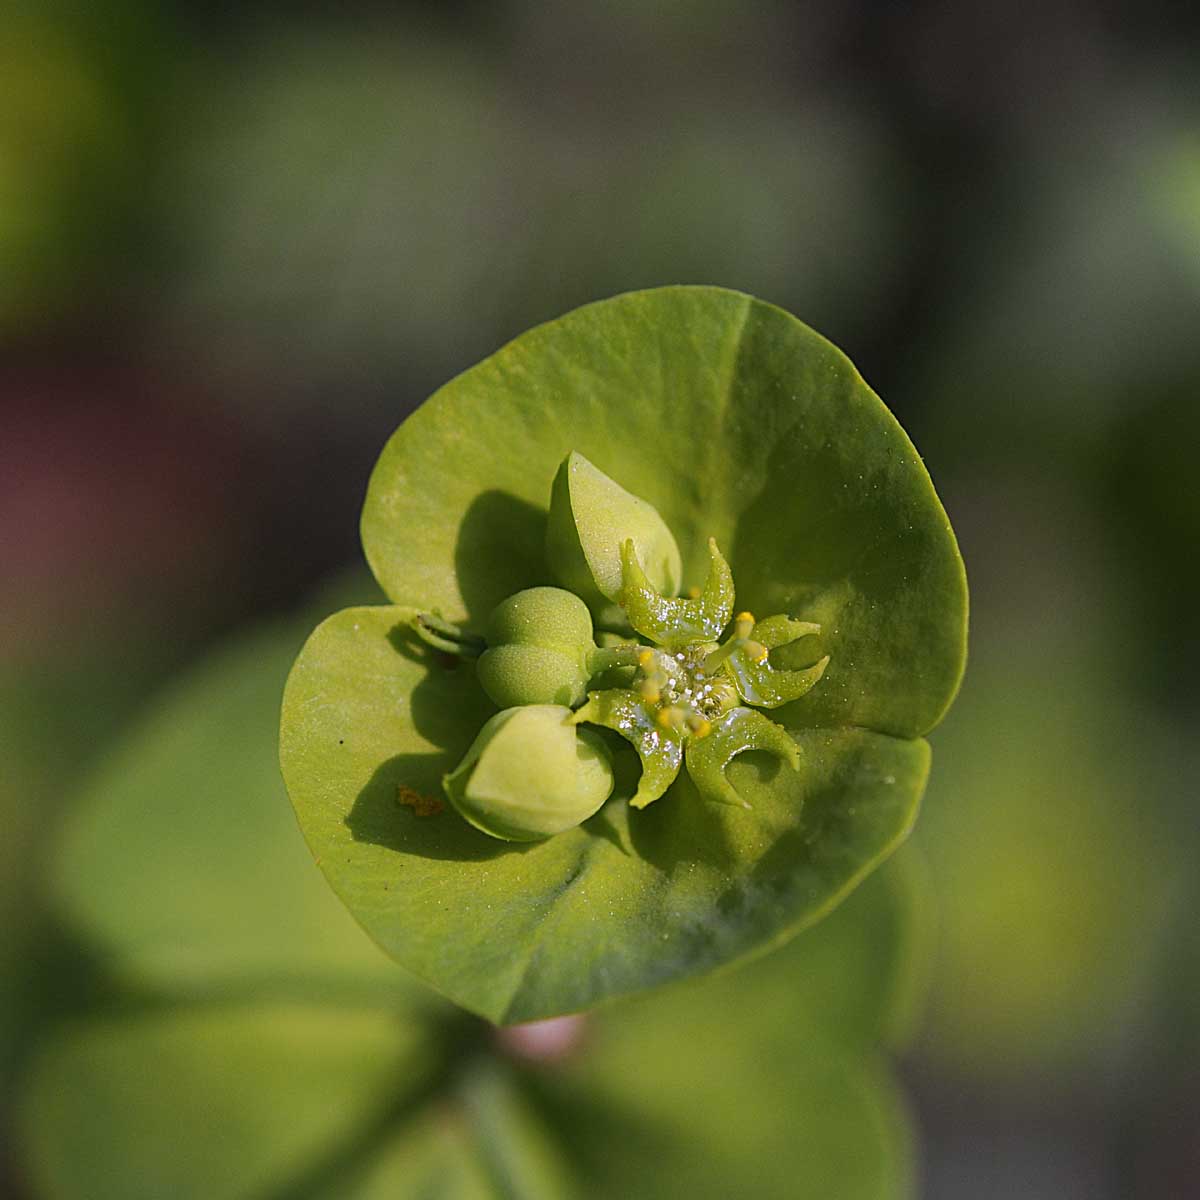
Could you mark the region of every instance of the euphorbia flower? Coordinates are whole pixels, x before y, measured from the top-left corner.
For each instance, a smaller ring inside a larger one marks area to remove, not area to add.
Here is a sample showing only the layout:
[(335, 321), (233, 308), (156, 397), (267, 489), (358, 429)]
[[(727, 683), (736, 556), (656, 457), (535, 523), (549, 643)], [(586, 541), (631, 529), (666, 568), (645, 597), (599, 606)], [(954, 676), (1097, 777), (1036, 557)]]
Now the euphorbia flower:
[[(390, 605), (343, 610), (312, 635), (292, 672), (283, 706), (280, 759), (301, 826), (332, 885), (375, 939), (408, 969), (495, 1021), (536, 1020), (711, 968), (774, 944), (818, 919), (903, 840), (914, 820), (930, 757), (923, 735), (939, 721), (956, 691), (965, 659), (966, 581), (951, 529), (918, 455), (894, 419), (839, 351), (780, 309), (720, 288), (667, 288), (605, 300), (529, 332), (448, 384), (401, 425), (374, 468), (361, 523), (365, 554)], [(521, 830), (508, 819), (519, 808), (539, 825), (551, 798), (573, 810), (565, 826)], [(437, 798), (448, 775), (471, 824), (448, 806), (399, 804), (398, 795)], [(477, 825), (540, 839), (521, 844), (486, 836)], [(498, 713), (538, 705), (538, 715), (488, 724)], [(551, 765), (538, 748), (542, 734), (557, 747)]]
[[(778, 670), (770, 664), (770, 651), (820, 632), (820, 625), (779, 615), (757, 623), (750, 613), (739, 613), (723, 646), (715, 641), (730, 624), (735, 596), (733, 575), (714, 538), (708, 540), (709, 568), (704, 588), (684, 597), (664, 597), (643, 569), (634, 537), (620, 537), (621, 530), (650, 532), (665, 565), (681, 558), (670, 532), (652, 506), (632, 496), (576, 452), (560, 468), (558, 479), (583, 476), (587, 493), (572, 500), (556, 485), (548, 527), (571, 530), (571, 543), (589, 550), (580, 563), (557, 564), (562, 581), (578, 587), (615, 628), (641, 636), (602, 649), (594, 645), (592, 624), (584, 601), (565, 589), (541, 587), (520, 592), (502, 602), (489, 619), (487, 637), (472, 636), (431, 613), (413, 612), (409, 621), (416, 635), (438, 650), (478, 660), (478, 679), (502, 712), (485, 726), (461, 765), (442, 781), (448, 797), (461, 814), (480, 830), (506, 840), (529, 841), (563, 832), (593, 815), (613, 789), (612, 771), (602, 792), (596, 759), (603, 749), (577, 732), (577, 754), (566, 754), (567, 725), (593, 724), (615, 731), (636, 749), (643, 771), (630, 805), (642, 809), (665, 793), (684, 764), (704, 800), (750, 807), (724, 776), (735, 756), (751, 749), (773, 752), (794, 770), (800, 767), (799, 750), (785, 729), (748, 705), (771, 708), (799, 699), (820, 679), (830, 658), (826, 655), (806, 670)], [(537, 709), (542, 732), (538, 738), (513, 736), (529, 722), (509, 723), (522, 705)], [(593, 686), (616, 670), (628, 674), (620, 687)], [(659, 577), (671, 579), (678, 571), (667, 565)]]

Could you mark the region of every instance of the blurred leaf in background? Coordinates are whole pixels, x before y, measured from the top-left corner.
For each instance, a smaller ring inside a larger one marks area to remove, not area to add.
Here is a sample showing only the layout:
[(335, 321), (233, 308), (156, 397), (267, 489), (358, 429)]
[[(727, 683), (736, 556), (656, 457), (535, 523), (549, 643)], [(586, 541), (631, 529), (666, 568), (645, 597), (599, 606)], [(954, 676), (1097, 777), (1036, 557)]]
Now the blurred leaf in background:
[[(182, 92), (170, 190), (164, 197), (180, 262), (168, 280), (163, 335), (186, 356), (204, 356), (209, 345), (222, 348), (216, 372), (245, 402), (245, 419), (273, 423), (282, 412), (324, 406), (333, 386), (343, 422), (376, 410), (397, 379), (429, 387), (491, 347), (501, 330), (506, 281), (518, 264), (521, 239), (531, 236), (520, 130), (495, 69), (467, 46), (421, 31), (391, 26), (371, 37), (334, 28), (275, 29), (191, 66), (194, 86)], [(266, 393), (253, 384), (264, 375), (273, 381)]]
[(964, 714), (948, 720), (940, 741), (942, 771), (935, 775), (922, 836), (943, 897), (941, 955), (927, 1050), (942, 1066), (979, 1077), (994, 1085), (1027, 1086), (1034, 1075), (1043, 1087), (1077, 1087), (1080, 1072), (1102, 1072), (1120, 1045), (1130, 1005), (1145, 998), (1157, 940), (1162, 934), (1172, 876), (1164, 870), (1170, 833), (1160, 813), (1138, 800), (1159, 785), (1134, 754), (1167, 739), (1135, 704), (1108, 685), (1114, 668), (1102, 669), (1087, 654), (1088, 631), (1013, 629), (977, 653), (963, 698)]
[[(818, 91), (791, 98), (790, 62), (770, 36), (795, 24), (783, 6), (763, 5), (764, 24), (746, 23), (707, 3), (600, 20), (579, 4), (533, 15), (520, 4), (499, 7), (486, 34), (470, 42), (416, 13), (363, 31), (341, 24), (283, 22), (192, 56), (161, 198), (175, 252), (156, 323), (156, 341), (216, 372), (251, 420), (270, 422), (285, 411), (328, 422), (332, 394), (343, 423), (396, 416), (395, 389), (419, 396), (527, 326), (597, 297), (664, 282), (721, 282), (824, 317), (824, 328), (862, 330), (906, 261), (902, 223), (908, 183), (879, 121), (848, 95)], [(739, 86), (713, 94), (713, 69)], [(672, 53), (669, 70), (653, 50), (658, 44)]]
[(1200, 306), (1195, 241), (1189, 241), (1187, 163), (1200, 105), (1181, 62), (1168, 54), (1147, 70), (1127, 44), (1088, 41), (1091, 13), (1071, 13), (1072, 36), (1054, 41), (1075, 66), (1041, 91), (1037, 114), (1015, 102), (991, 112), (1006, 134), (992, 144), (990, 181), (969, 175), (975, 208), (953, 226), (964, 238), (932, 295), (923, 348), (900, 372), (921, 416), (914, 433), (941, 481), (973, 580), (972, 660), (961, 700), (940, 734), (920, 835), (940, 897), (943, 932), (928, 1027), (916, 1059), (924, 1124), (935, 1147), (931, 1196), (1177, 1194), (1163, 1179), (1187, 1177), (1180, 1165), (1156, 1171), (1168, 1139), (1146, 1135), (1147, 1113), (1179, 1112), (1186, 1072), (1163, 1070), (1179, 1048), (1178, 1004), (1189, 988), (1179, 906), (1195, 870), (1193, 761), (1196, 663), (1193, 556), (1183, 551), (1194, 527), (1190, 453), (1200, 384), (1194, 315)]
[[(1107, 449), (1106, 436), (1126, 414), (1145, 420), (1145, 409), (1182, 377), (1200, 381), (1200, 348), (1194, 334), (1200, 299), (1200, 261), (1193, 158), (1200, 122), (1200, 100), (1166, 70), (1151, 85), (1127, 81), (1095, 98), (1093, 108), (1064, 115), (1016, 145), (1015, 165), (988, 215), (991, 233), (968, 244), (951, 280), (955, 300), (941, 311), (935, 352), (922, 355), (922, 387), (940, 407), (937, 433), (976, 458), (1044, 463), (1090, 470)], [(962, 403), (962, 385), (970, 378), (970, 403)]]
[[(594, 298), (659, 283), (719, 280), (797, 312), (821, 312), (823, 328), (850, 337), (864, 329), (905, 263), (906, 242), (900, 233), (907, 182), (879, 127), (867, 113), (835, 95), (800, 102), (766, 91), (719, 105), (699, 87), (653, 115), (635, 114), (620, 141), (611, 144), (599, 128), (592, 133), (599, 152), (573, 162), (570, 147), (579, 130), (548, 124), (539, 141), (563, 149), (548, 160), (542, 174), (558, 184), (540, 199), (544, 209), (537, 240), (527, 250), (532, 278), (524, 279), (526, 292), (540, 298), (534, 318), (544, 318)], [(884, 193), (895, 200), (891, 206), (876, 202)]]
[(934, 744), (935, 766), (919, 832), (939, 897), (941, 931), (928, 1020), (916, 1057), (924, 1125), (937, 1146), (929, 1194), (1003, 1196), (1026, 1187), (1032, 1195), (1091, 1195), (1113, 1186), (1123, 1195), (1148, 1151), (1134, 1140), (1150, 1095), (1161, 1103), (1164, 1074), (1157, 1056), (1178, 1042), (1177, 1028), (1160, 1020), (1160, 990), (1175, 996), (1184, 981), (1176, 910), (1193, 870), (1194, 836), (1185, 833), (1193, 793), (1187, 736), (1170, 714), (1146, 702), (1152, 689), (1148, 661), (1157, 631), (1129, 606), (1135, 594), (1088, 498), (1072, 481), (982, 472), (947, 489), (974, 584), (973, 651), (965, 688)]
[(233, 599), (246, 584), (238, 563), (241, 540), (227, 531), (235, 506), (244, 493), (233, 481), (241, 449), (222, 427), (165, 413), (143, 398), (157, 384), (151, 377), (94, 358), (87, 366), (56, 364), (33, 357), (0, 364), (0, 390), (7, 401), (0, 447), (0, 530), (4, 567), (0, 575), (0, 741), (6, 768), (0, 776), (0, 930), (0, 1063), (5, 1074), (27, 1022), (37, 1022), (41, 1008), (58, 1003), (45, 965), (55, 952), (42, 921), (46, 843), (66, 802), (100, 749), (163, 676), (193, 652), (206, 627), (227, 618)]
[(146, 182), (153, 165), (162, 109), (156, 102), (172, 56), (166, 8), (149, 0), (115, 0), (100, 9), (81, 0), (6, 0), (0, 7), (0, 79), (4, 79), (4, 103), (0, 111), (0, 339), (36, 328), (50, 320), (88, 313), (90, 305), (111, 293), (115, 276), (127, 280), (138, 273), (129, 266), (147, 256), (152, 241)]

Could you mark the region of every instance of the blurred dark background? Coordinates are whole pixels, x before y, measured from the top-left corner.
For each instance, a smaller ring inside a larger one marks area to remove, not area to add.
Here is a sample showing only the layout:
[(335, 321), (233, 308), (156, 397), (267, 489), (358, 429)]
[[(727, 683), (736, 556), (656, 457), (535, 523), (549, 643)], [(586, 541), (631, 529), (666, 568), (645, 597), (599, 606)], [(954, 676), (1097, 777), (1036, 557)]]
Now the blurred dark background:
[[(1200, 1184), (1200, 834), (1195, 811), (1200, 673), (1200, 485), (1200, 7), (1156, 0), (1125, 6), (1070, 0), (1009, 5), (558, 0), (305, 3), (44, 0), (0, 5), (0, 980), (0, 1093), (5, 1099), (38, 1026), (70, 990), (43, 911), (41, 879), (58, 818), (92, 761), (170, 676), (240, 625), (294, 607), (333, 570), (358, 560), (357, 519), (369, 469), (388, 434), (436, 386), (532, 324), (616, 291), (678, 281), (742, 288), (788, 308), (844, 348), (923, 451), (961, 541), (973, 590), (972, 660), (960, 702), (934, 738), (935, 768), (918, 834), (941, 906), (926, 1032), (904, 1066), (922, 1127), (925, 1192), (931, 1198), (1189, 1196)], [(17, 1153), (4, 1144), (0, 1191), (18, 1189)]]

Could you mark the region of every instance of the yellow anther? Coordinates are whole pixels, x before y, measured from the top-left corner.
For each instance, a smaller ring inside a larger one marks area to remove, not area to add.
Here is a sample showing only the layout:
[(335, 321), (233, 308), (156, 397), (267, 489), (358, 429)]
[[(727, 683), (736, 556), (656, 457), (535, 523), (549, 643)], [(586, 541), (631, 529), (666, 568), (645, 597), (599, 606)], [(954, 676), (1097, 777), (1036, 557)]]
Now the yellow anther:
[(703, 717), (696, 714), (690, 714), (687, 719), (687, 725), (694, 737), (701, 738), (707, 735), (711, 730), (712, 726), (710, 721)]
[(664, 729), (678, 730), (683, 723), (684, 717), (682, 710), (675, 706), (671, 706), (659, 710), (656, 719), (657, 724)]
[(769, 656), (769, 652), (768, 648), (760, 643), (753, 641), (747, 641), (743, 648), (745, 652), (753, 662), (760, 663), (765, 662)]
[(637, 657), (637, 665), (645, 671), (654, 663), (654, 655), (652, 650), (646, 648), (638, 652)]
[(742, 612), (736, 616), (734, 623), (734, 637), (740, 640), (749, 638), (755, 626), (755, 619), (752, 613), (748, 612)]
[(686, 594), (689, 599), (698, 599), (702, 593), (700, 587), (693, 586), (688, 588)]
[(661, 700), (661, 692), (660, 688), (656, 682), (652, 680), (642, 680), (638, 689), (641, 696), (648, 702), (652, 704), (658, 704)]

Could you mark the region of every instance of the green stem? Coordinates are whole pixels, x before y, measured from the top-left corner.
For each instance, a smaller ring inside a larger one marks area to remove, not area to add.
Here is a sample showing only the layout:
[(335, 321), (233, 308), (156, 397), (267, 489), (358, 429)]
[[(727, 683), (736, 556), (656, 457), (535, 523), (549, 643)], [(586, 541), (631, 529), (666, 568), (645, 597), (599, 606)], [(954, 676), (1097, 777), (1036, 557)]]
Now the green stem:
[(484, 637), (471, 633), (433, 613), (419, 612), (411, 620), (410, 624), (415, 633), (430, 646), (443, 652), (463, 658), (476, 659), (488, 648)]
[(637, 655), (646, 648), (638, 644), (628, 644), (612, 647), (597, 647), (588, 654), (587, 668), (590, 675), (594, 676), (615, 668), (637, 666)]

